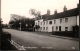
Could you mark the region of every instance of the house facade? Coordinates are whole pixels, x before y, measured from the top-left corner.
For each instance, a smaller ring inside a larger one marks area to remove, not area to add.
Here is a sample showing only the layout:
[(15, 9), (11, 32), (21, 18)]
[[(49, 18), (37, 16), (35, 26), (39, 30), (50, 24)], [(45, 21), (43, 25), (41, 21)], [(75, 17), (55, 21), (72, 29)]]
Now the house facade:
[(37, 19), (35, 21), (35, 25), (39, 25), (41, 27), (37, 30), (34, 31), (48, 32), (51, 32), (60, 31), (58, 32), (63, 31), (73, 31), (74, 27), (73, 29), (74, 26), (79, 26), (79, 13), (78, 8), (70, 9), (72, 10), (67, 10), (66, 6), (65, 8), (64, 6), (64, 11), (59, 13), (58, 14), (56, 10), (55, 13), (52, 15), (48, 14), (47, 16), (47, 14), (43, 15), (40, 16), (42, 17), (37, 17)]

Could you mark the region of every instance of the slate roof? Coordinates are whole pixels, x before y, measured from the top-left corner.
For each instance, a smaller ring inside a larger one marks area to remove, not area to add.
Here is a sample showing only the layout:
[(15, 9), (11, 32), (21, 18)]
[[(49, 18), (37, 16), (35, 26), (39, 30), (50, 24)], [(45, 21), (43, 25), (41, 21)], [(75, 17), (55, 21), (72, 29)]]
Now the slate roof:
[(40, 17), (36, 17), (35, 20), (40, 20), (42, 18)]
[[(47, 20), (55, 19), (68, 17), (75, 16), (77, 16), (79, 13), (78, 8), (74, 8), (74, 9), (69, 10), (55, 14), (51, 15), (45, 15), (47, 14), (43, 15), (42, 14), (42, 19)], [(40, 19), (39, 17), (38, 21)]]

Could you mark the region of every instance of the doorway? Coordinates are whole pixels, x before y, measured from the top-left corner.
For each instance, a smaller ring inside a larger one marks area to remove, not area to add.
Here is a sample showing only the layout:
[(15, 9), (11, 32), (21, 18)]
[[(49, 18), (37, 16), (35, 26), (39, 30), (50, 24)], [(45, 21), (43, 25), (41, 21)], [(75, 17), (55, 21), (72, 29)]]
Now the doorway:
[(61, 26), (59, 26), (59, 31), (61, 31)]

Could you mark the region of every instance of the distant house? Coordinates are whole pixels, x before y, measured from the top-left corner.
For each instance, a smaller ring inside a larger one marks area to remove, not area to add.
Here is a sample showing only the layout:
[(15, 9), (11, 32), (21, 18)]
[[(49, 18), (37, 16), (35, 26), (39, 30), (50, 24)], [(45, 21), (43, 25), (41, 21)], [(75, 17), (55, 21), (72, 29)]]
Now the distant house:
[[(34, 31), (48, 32), (61, 31), (73, 31), (74, 28), (73, 27), (77, 25), (78, 27), (79, 25), (79, 13), (78, 8), (70, 9), (72, 10), (67, 10), (66, 6), (65, 8), (64, 6), (64, 11), (59, 13), (58, 14), (56, 10), (55, 13), (52, 15), (49, 14), (51, 13), (47, 14), (49, 13), (45, 14), (46, 15), (41, 15), (41, 17), (39, 17), (35, 18), (35, 25), (39, 25), (41, 27), (37, 30)], [(49, 12), (49, 9), (48, 11), (46, 12)]]

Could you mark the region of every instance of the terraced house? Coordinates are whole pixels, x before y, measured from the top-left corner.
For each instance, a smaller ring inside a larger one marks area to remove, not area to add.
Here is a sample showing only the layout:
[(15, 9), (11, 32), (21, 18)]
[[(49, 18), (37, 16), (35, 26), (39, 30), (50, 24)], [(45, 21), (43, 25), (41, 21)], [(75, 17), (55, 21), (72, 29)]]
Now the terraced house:
[(63, 11), (64, 12), (57, 13), (57, 10), (53, 12), (55, 13), (52, 15), (50, 15), (50, 11), (48, 10), (47, 9), (47, 14), (43, 15), (40, 16), (42, 17), (36, 17), (35, 21), (35, 25), (39, 25), (40, 27), (40, 28), (36, 30), (35, 28), (35, 31), (48, 32), (54, 32), (58, 31), (56, 32), (69, 31), (73, 31), (77, 29), (74, 27), (79, 26), (79, 14), (78, 7), (73, 9), (67, 10), (66, 6), (64, 6)]

